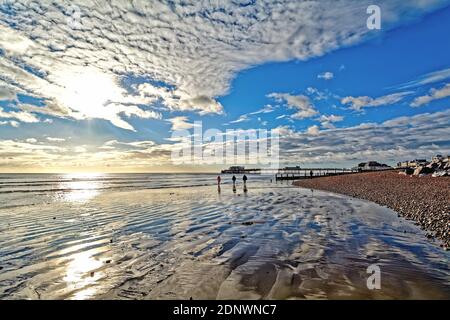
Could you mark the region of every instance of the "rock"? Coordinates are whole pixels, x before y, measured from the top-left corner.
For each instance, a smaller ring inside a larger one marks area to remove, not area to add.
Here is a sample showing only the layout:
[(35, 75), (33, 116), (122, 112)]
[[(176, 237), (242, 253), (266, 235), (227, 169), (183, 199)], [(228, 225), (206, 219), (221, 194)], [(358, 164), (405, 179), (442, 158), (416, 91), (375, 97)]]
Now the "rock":
[(429, 174), (434, 172), (434, 168), (433, 168), (428, 167), (420, 166), (415, 169), (413, 174), (416, 176), (424, 175)]
[(437, 171), (432, 174), (433, 177), (441, 177), (446, 176), (448, 175), (447, 171), (441, 170), (443, 171)]
[(423, 168), (424, 167), (421, 166), (417, 167), (414, 171), (413, 175), (417, 176), (422, 172)]

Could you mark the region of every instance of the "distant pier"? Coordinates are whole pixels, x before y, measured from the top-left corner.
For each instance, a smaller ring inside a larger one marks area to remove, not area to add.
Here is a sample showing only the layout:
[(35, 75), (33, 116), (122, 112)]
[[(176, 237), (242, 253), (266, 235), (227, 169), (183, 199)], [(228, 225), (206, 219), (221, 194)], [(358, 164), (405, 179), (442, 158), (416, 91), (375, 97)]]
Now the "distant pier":
[(252, 168), (248, 169), (240, 166), (233, 166), (228, 169), (222, 170), (220, 174), (260, 174), (273, 175), (275, 178), (275, 180), (295, 180), (325, 176), (348, 174), (359, 172), (361, 171), (356, 168), (349, 169), (347, 168), (311, 168), (289, 167), (277, 169), (259, 168)]
[(332, 176), (339, 175), (357, 173), (361, 171), (354, 168), (350, 169), (346, 168), (303, 168), (291, 169), (279, 169), (275, 174), (275, 181), (282, 180), (296, 180), (312, 178), (327, 176)]
[(361, 163), (358, 167), (348, 168), (303, 168), (299, 166), (293, 167), (288, 167), (276, 169), (272, 168), (252, 168), (248, 169), (241, 166), (233, 166), (228, 169), (222, 170), (220, 174), (261, 174), (274, 176), (275, 181), (286, 180), (297, 180), (321, 177), (326, 176), (331, 176), (351, 174), (355, 173), (379, 171), (392, 170), (395, 169), (385, 165), (380, 165), (375, 162), (369, 162), (369, 164), (378, 164), (376, 165), (368, 165), (365, 163)]
[(221, 171), (222, 174), (260, 174), (262, 170), (263, 169), (254, 168), (256, 169), (247, 169), (243, 168), (237, 169), (233, 169), (229, 168), (231, 169), (226, 169)]

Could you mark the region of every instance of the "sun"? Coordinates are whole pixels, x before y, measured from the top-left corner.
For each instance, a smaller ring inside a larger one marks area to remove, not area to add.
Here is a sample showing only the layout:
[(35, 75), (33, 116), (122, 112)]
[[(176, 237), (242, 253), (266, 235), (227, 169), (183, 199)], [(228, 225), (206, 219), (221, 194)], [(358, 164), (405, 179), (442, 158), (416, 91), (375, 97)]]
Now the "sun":
[(62, 103), (70, 108), (75, 114), (78, 113), (80, 117), (87, 118), (98, 118), (109, 119), (113, 113), (110, 107), (108, 109), (108, 104), (120, 101), (124, 94), (123, 89), (119, 86), (118, 81), (115, 76), (105, 73), (93, 68), (81, 68), (63, 72), (63, 74), (57, 75), (60, 84), (62, 88), (59, 97)]

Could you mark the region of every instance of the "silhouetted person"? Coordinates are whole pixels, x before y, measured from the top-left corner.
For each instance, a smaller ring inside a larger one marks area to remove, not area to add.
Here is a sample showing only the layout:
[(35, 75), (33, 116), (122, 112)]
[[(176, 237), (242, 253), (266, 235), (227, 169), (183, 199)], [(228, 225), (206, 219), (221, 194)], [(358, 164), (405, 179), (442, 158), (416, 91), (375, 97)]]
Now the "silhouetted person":
[(243, 179), (244, 184), (246, 184), (246, 183), (248, 179), (246, 175), (245, 176), (244, 174)]
[(313, 172), (314, 171), (310, 170), (310, 178), (314, 177), (313, 176)]
[(220, 187), (221, 179), (220, 174), (218, 177), (217, 175), (217, 183)]
[(233, 192), (236, 193), (236, 177), (233, 175), (232, 179), (233, 183)]

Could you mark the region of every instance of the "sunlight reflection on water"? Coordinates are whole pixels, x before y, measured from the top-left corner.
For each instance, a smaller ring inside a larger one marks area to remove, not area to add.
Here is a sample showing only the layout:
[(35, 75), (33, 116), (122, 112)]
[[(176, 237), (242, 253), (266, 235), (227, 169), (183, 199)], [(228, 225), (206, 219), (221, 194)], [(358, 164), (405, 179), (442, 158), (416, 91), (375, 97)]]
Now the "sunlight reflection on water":
[(87, 299), (93, 296), (97, 293), (97, 289), (94, 286), (103, 275), (103, 272), (93, 272), (102, 266), (102, 262), (94, 258), (93, 255), (95, 252), (91, 250), (74, 254), (71, 261), (67, 266), (66, 270), (66, 274), (63, 280), (67, 283), (67, 287), (73, 290), (83, 289), (76, 292), (73, 298), (77, 300)]
[(98, 173), (89, 173), (87, 174), (68, 174), (63, 177), (66, 179), (68, 179), (72, 181), (61, 182), (58, 187), (62, 189), (66, 189), (71, 190), (63, 194), (62, 199), (63, 201), (76, 202), (85, 202), (95, 197), (100, 194), (99, 189), (104, 185), (101, 178), (105, 175)]

